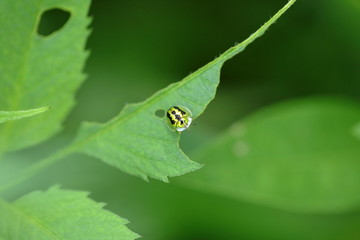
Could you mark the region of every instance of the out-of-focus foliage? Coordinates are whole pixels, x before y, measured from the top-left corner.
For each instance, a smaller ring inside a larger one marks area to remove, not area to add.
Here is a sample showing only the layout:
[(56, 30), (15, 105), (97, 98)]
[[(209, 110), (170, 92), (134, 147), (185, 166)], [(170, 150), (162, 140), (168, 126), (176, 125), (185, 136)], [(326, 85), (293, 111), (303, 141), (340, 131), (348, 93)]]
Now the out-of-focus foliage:
[[(72, 139), (81, 122), (85, 120), (105, 122), (117, 114), (126, 103), (141, 101), (169, 84), (177, 81), (208, 62), (237, 41), (244, 39), (284, 4), (283, 0), (268, 1), (264, 0), (187, 1), (175, 2), (162, 0), (146, 1), (108, 1), (94, 0), (90, 11), (94, 17), (93, 32), (88, 45), (92, 52), (86, 70), (90, 76), (77, 95), (78, 103), (66, 122), (65, 132), (51, 143), (42, 145), (36, 150), (30, 149), (17, 154), (11, 154), (0, 169), (2, 177), (7, 177), (9, 169), (26, 165), (31, 161), (48, 154), (54, 147)], [(295, 98), (299, 99), (317, 94), (340, 95), (358, 103), (360, 94), (360, 50), (359, 46), (360, 38), (360, 11), (357, 1), (349, 0), (301, 0), (261, 38), (240, 55), (227, 63), (222, 70), (221, 81), (216, 98), (196, 121), (189, 131), (182, 133), (180, 145), (192, 160), (196, 160), (196, 150), (225, 130), (234, 123), (260, 111), (261, 107)], [(84, 189), (93, 193), (91, 198), (107, 202), (109, 209), (131, 220), (130, 228), (150, 240), (210, 239), (298, 240), (352, 240), (360, 238), (360, 212), (355, 200), (352, 208), (322, 213), (295, 212), (285, 206), (269, 207), (265, 202), (229, 197), (214, 192), (208, 193), (180, 185), (159, 183), (155, 181), (148, 183), (120, 172), (91, 158), (75, 156), (53, 167), (16, 191), (7, 192), (7, 199), (17, 198), (22, 192), (38, 188), (47, 188), (54, 183), (61, 183), (65, 188)], [(324, 160), (324, 166), (313, 171), (326, 170), (332, 163)], [(204, 161), (206, 165), (197, 172), (206, 171), (212, 163)], [(218, 159), (217, 164), (229, 164), (227, 160)], [(191, 172), (178, 180), (185, 180), (192, 177)], [(355, 189), (348, 185), (342, 185), (343, 190)], [(26, 162), (14, 161), (22, 158), (26, 155)]]
[(186, 186), (193, 186), (198, 189), (246, 201), (268, 205), (287, 210), (313, 212), (336, 212), (357, 208), (360, 204), (360, 142), (355, 137), (352, 131), (355, 125), (360, 120), (360, 104), (342, 99), (325, 97), (314, 97), (301, 100), (293, 100), (279, 104), (275, 104), (253, 114), (234, 124), (224, 133), (211, 143), (201, 149), (193, 158), (202, 162), (206, 162), (204, 169), (178, 180), (186, 179)]
[[(82, 119), (87, 119), (104, 122), (117, 113), (126, 102), (137, 102), (170, 83), (177, 81), (215, 57), (229, 46), (244, 38), (260, 26), (262, 22), (284, 4), (283, 0), (269, 1), (258, 0), (252, 1), (184, 1), (176, 3), (160, 0), (148, 2), (95, 1), (91, 10), (95, 16), (94, 31), (89, 43), (92, 53), (87, 69), (90, 75), (89, 81), (80, 91), (78, 105), (67, 123), (67, 133), (71, 134)], [(261, 38), (240, 55), (230, 61), (224, 66), (221, 76), (222, 80), (216, 98), (188, 131), (182, 134), (181, 146), (191, 159), (197, 160), (192, 152), (208, 142), (213, 137), (250, 113), (255, 113), (261, 107), (285, 100), (319, 94), (330, 94), (353, 98), (355, 102), (360, 98), (360, 51), (359, 47), (360, 33), (357, 29), (360, 24), (360, 9), (355, 7), (354, 1), (321, 0), (317, 1), (297, 1), (296, 5)], [(147, 184), (118, 172), (93, 160), (83, 176), (75, 178), (76, 169), (69, 172), (77, 181), (76, 185), (68, 180), (66, 186), (92, 189), (96, 198), (109, 201), (109, 207), (130, 219), (138, 219), (130, 224), (131, 229), (150, 239), (285, 239), (327, 239), (346, 240), (359, 238), (360, 212), (354, 209), (341, 213), (315, 214), (295, 213), (291, 211), (268, 207), (259, 202), (229, 198), (215, 193), (203, 193), (193, 190), (155, 183)], [(181, 177), (179, 181), (212, 167), (205, 161), (205, 166), (197, 172)], [(62, 169), (72, 165), (73, 159), (68, 160)], [(229, 162), (219, 159), (217, 164)], [(55, 179), (64, 180), (59, 174)], [(90, 162), (86, 158), (80, 162)], [(110, 27), (104, 29), (104, 24)]]
[[(39, 107), (44, 105), (54, 107), (50, 114), (42, 114), (23, 121), (11, 121), (0, 126), (0, 153), (32, 146), (59, 132), (62, 122), (74, 104), (74, 93), (84, 79), (82, 71), (87, 54), (84, 49), (86, 40), (89, 34), (88, 27), (90, 20), (87, 15), (91, 0), (73, 1), (54, 0), (50, 1), (33, 0), (29, 1), (6, 1), (0, 1), (0, 28), (2, 32), (0, 39), (1, 50), (0, 55), (0, 110), (7, 111), (14, 111)], [(70, 19), (60, 31), (46, 36), (38, 35), (38, 25), (43, 12), (56, 8), (61, 8), (72, 13)]]
[[(74, 103), (74, 93), (84, 78), (82, 70), (87, 53), (84, 48), (89, 32), (87, 28), (90, 21), (88, 15), (90, 0), (70, 1), (49, 0), (45, 1), (34, 0), (23, 2), (5, 0), (0, 2), (0, 27), (3, 32), (0, 39), (0, 109), (0, 123), (7, 122), (0, 125), (0, 161), (3, 153), (34, 145), (48, 138), (59, 130), (62, 122)], [(138, 236), (127, 229), (125, 225), (127, 221), (107, 211), (102, 210), (103, 204), (97, 204), (87, 199), (83, 193), (61, 191), (55, 188), (45, 193), (33, 193), (21, 198), (12, 204), (0, 199), (0, 239), (62, 239), (66, 240), (75, 239), (134, 239)], [(71, 16), (55, 31), (46, 35), (40, 29), (41, 22), (48, 11), (54, 8), (61, 12), (68, 11)], [(13, 182), (21, 178), (14, 173), (21, 171), (21, 166), (17, 171), (1, 172), (1, 177), (7, 174), (14, 177)], [(37, 114), (47, 111), (50, 107), (34, 108), (45, 103), (54, 107), (51, 114)], [(37, 115), (24, 121), (9, 121), (32, 116)], [(4, 187), (9, 182), (5, 181), (0, 186)], [(23, 159), (27, 159), (27, 155), (23, 155)], [(31, 109), (21, 111), (18, 109)]]
[(87, 198), (88, 193), (62, 190), (57, 187), (53, 187), (46, 192), (33, 192), (24, 196), (12, 203), (8, 203), (0, 200), (0, 235), (6, 239), (23, 240), (47, 240), (51, 239), (62, 240), (83, 240), (87, 239), (120, 240), (131, 240), (136, 239), (138, 235), (130, 231), (125, 225), (128, 221), (119, 217), (112, 213), (103, 209), (104, 204), (97, 203)]

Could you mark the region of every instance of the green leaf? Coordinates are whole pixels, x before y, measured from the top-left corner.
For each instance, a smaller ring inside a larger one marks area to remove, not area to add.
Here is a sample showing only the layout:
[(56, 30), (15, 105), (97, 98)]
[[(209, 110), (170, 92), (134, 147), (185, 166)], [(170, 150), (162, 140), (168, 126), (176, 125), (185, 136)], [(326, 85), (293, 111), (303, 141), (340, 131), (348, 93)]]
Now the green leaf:
[(360, 118), (360, 105), (349, 100), (326, 97), (300, 99), (273, 105), (257, 112), (241, 121), (236, 123), (216, 140), (199, 151), (194, 158), (202, 162), (206, 162), (206, 166), (200, 171), (180, 179), (190, 187), (238, 199), (295, 211), (316, 212), (333, 212), (345, 210), (360, 206), (360, 143), (352, 133), (353, 128)]
[[(24, 121), (14, 121), (0, 125), (0, 152), (19, 149), (39, 143), (58, 132), (65, 117), (74, 104), (74, 93), (84, 79), (83, 66), (88, 54), (84, 50), (85, 42), (89, 33), (87, 27), (90, 21), (87, 16), (90, 0), (35, 0), (19, 1), (5, 0), (0, 2), (0, 28), (2, 32), (0, 36), (0, 106), (3, 111), (12, 111), (20, 109), (29, 109), (35, 106), (52, 106), (51, 114), (43, 114)], [(53, 8), (63, 9), (71, 14), (70, 18), (63, 28), (46, 37), (38, 35), (37, 30), (42, 13)]]
[(48, 240), (52, 239), (57, 240), (99, 240), (114, 240), (118, 239), (125, 240), (136, 239), (138, 235), (129, 230), (125, 225), (128, 221), (108, 211), (103, 209), (104, 204), (95, 202), (87, 197), (88, 193), (84, 192), (61, 190), (57, 187), (54, 187), (45, 192), (32, 192), (11, 203), (0, 200), (0, 238), (16, 240)]
[(49, 107), (43, 107), (39, 108), (26, 110), (14, 111), (0, 111), (0, 123), (6, 122), (8, 121), (20, 119), (30, 117), (44, 112), (50, 109)]
[(159, 110), (166, 111), (173, 106), (183, 106), (189, 109), (195, 119), (203, 112), (210, 101), (214, 98), (220, 75), (220, 70), (224, 62), (244, 50), (246, 46), (262, 35), (295, 1), (293, 0), (283, 7), (279, 12), (247, 39), (241, 43), (231, 48), (214, 60), (179, 82), (173, 84), (158, 92), (142, 103), (127, 105), (119, 115), (107, 123), (103, 124), (95, 123), (83, 123), (73, 147), (79, 151), (99, 158), (109, 164), (117, 167), (128, 173), (142, 177), (146, 180), (148, 176), (168, 182), (167, 177), (177, 176), (201, 168), (200, 164), (190, 161), (186, 155), (179, 149), (179, 133), (171, 131), (165, 122), (165, 117), (159, 118), (154, 114)]

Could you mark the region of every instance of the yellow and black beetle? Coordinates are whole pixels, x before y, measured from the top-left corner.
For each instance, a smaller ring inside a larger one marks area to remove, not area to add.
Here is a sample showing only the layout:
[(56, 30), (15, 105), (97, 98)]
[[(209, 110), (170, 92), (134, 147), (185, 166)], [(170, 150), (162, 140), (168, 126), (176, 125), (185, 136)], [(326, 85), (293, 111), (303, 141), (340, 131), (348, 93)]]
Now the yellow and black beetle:
[(170, 124), (176, 131), (181, 132), (187, 129), (190, 125), (192, 121), (191, 114), (191, 112), (183, 107), (173, 106), (167, 112), (167, 116), (170, 122)]

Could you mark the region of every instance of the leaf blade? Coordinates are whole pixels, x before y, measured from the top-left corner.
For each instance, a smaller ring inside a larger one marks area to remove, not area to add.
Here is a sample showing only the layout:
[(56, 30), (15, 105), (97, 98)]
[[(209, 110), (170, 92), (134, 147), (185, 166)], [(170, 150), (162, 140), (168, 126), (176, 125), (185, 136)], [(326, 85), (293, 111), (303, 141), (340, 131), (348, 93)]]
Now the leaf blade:
[[(3, 110), (10, 111), (20, 109), (29, 109), (34, 106), (49, 105), (53, 107), (52, 114), (40, 115), (31, 119), (25, 123), (19, 122), (11, 122), (4, 124), (0, 127), (0, 152), (15, 150), (37, 144), (60, 131), (62, 122), (74, 104), (73, 95), (84, 79), (82, 71), (85, 60), (89, 54), (84, 51), (85, 42), (89, 33), (87, 26), (91, 20), (87, 17), (90, 0), (75, 1), (71, 0), (66, 1), (52, 0), (33, 0), (24, 2), (10, 1), (0, 1), (0, 28), (7, 34), (2, 34), (0, 38), (0, 104)], [(57, 8), (70, 12), (71, 16), (63, 28), (49, 36), (43, 37), (36, 34), (41, 14), (46, 10)]]
[(177, 176), (199, 169), (202, 165), (191, 161), (179, 148), (179, 134), (170, 131), (164, 120), (154, 116), (157, 110), (167, 111), (170, 107), (179, 105), (190, 109), (195, 120), (203, 112), (210, 101), (214, 98), (220, 78), (220, 70), (223, 63), (243, 50), (248, 45), (265, 32), (295, 1), (291, 0), (277, 13), (257, 31), (241, 43), (231, 48), (214, 60), (179, 82), (170, 85), (166, 88), (156, 93), (147, 100), (141, 103), (125, 106), (124, 110), (116, 117), (105, 124), (89, 123), (82, 124), (74, 144), (78, 151), (101, 159), (111, 165), (115, 166), (128, 173), (141, 177), (146, 180), (150, 177), (167, 182), (167, 178)]
[(8, 203), (2, 200), (0, 202), (0, 237), (19, 240), (24, 239), (34, 239), (38, 240), (47, 239), (65, 240), (98, 239), (136, 239), (138, 235), (130, 231), (125, 225), (128, 221), (108, 211), (103, 209), (104, 204), (100, 204), (90, 200), (85, 192), (81, 192), (61, 190), (57, 187), (54, 187), (45, 192), (33, 192), (24, 196), (12, 203)]

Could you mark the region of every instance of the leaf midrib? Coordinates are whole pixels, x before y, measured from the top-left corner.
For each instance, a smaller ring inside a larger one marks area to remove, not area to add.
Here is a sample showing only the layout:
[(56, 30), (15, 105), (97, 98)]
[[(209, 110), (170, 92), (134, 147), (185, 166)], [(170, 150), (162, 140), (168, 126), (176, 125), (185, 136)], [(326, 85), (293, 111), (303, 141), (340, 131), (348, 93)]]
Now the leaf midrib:
[(20, 210), (22, 209), (17, 208), (12, 204), (10, 204), (0, 199), (0, 206), (2, 206), (6, 209), (8, 209), (15, 214), (20, 216), (20, 219), (22, 219), (27, 222), (31, 225), (40, 229), (49, 236), (50, 236), (55, 240), (61, 240), (61, 238), (54, 233), (54, 232), (47, 228), (45, 224), (42, 223), (39, 219), (29, 215), (22, 211)]

